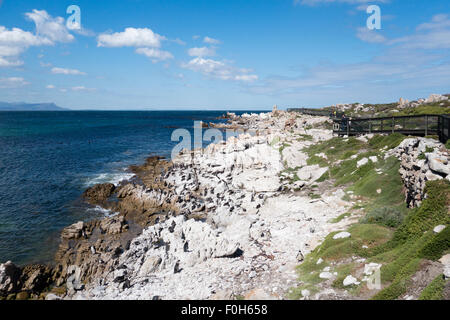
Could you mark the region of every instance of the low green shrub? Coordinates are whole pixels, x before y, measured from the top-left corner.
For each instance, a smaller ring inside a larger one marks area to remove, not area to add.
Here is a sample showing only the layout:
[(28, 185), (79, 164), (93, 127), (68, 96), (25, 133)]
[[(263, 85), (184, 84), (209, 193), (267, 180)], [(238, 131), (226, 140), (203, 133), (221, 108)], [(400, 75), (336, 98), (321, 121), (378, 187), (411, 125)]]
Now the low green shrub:
[(433, 236), (433, 238), (428, 241), (424, 247), (423, 247), (419, 253), (421, 257), (431, 260), (437, 260), (443, 256), (445, 252), (450, 250), (450, 228), (448, 225), (444, 230), (437, 234)]
[(360, 222), (366, 224), (377, 224), (388, 227), (394, 228), (399, 226), (403, 222), (404, 216), (402, 211), (394, 207), (379, 207), (381, 208), (376, 208), (372, 210), (367, 214), (361, 218)]

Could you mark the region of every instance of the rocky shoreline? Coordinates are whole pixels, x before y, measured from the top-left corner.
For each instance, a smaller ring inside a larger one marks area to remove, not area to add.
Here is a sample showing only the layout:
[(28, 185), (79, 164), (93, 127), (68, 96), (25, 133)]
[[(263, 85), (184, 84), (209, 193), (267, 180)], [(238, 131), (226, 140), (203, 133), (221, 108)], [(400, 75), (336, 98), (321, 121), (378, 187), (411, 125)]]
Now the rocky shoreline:
[[(171, 161), (151, 156), (143, 165), (131, 167), (137, 178), (119, 185), (107, 184), (92, 186), (83, 195), (88, 203), (119, 213), (115, 216), (88, 222), (79, 222), (62, 230), (61, 241), (53, 266), (28, 266), (20, 269), (10, 262), (0, 265), (0, 296), (9, 299), (198, 299), (284, 299), (289, 291), (298, 281), (295, 267), (332, 231), (342, 231), (353, 222), (349, 217), (337, 223), (332, 221), (346, 212), (353, 204), (342, 199), (345, 191), (330, 184), (318, 191), (317, 182), (328, 169), (308, 164), (308, 156), (302, 152), (303, 148), (332, 138), (332, 131), (326, 128), (328, 118), (302, 115), (280, 111), (275, 108), (272, 113), (235, 115), (229, 112), (227, 124), (208, 124), (212, 128), (243, 130), (249, 132), (209, 146), (201, 150), (185, 151)], [(418, 205), (424, 195), (415, 189), (416, 181), (408, 178), (405, 170), (404, 179), (410, 181), (409, 195), (412, 205)], [(408, 147), (425, 151), (418, 141), (414, 140), (400, 146), (391, 152), (400, 158)], [(423, 181), (442, 176), (433, 167), (433, 160), (428, 160), (432, 173), (425, 171)], [(310, 197), (311, 190), (321, 192), (319, 197)]]

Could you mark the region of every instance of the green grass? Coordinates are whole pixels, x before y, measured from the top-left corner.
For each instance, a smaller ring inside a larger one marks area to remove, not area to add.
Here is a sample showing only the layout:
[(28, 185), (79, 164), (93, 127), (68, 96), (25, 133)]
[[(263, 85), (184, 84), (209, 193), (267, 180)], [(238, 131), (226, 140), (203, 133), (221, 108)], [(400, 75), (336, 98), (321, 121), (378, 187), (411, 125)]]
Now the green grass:
[(360, 222), (363, 223), (379, 224), (380, 225), (393, 228), (398, 227), (402, 222), (404, 218), (404, 211), (392, 206), (386, 206), (382, 207), (373, 209), (369, 212), (362, 218)]
[(419, 298), (419, 300), (441, 300), (444, 298), (443, 293), (446, 284), (446, 280), (444, 278), (443, 274), (441, 274), (434, 279), (422, 292)]
[[(364, 142), (359, 140), (354, 137), (351, 137), (346, 140), (338, 137), (333, 138), (324, 142), (315, 144), (308, 147), (303, 150), (308, 154), (310, 159), (308, 163), (309, 165), (316, 164), (325, 164), (322, 166), (326, 166), (330, 162), (334, 162), (338, 160), (346, 159), (352, 155), (348, 151), (352, 152), (360, 149), (364, 146)], [(327, 156), (328, 160), (321, 157), (317, 157), (316, 154), (321, 154), (319, 153), (323, 153)]]
[(311, 135), (303, 134), (297, 134), (298, 138), (295, 140), (300, 141), (309, 141), (313, 140), (313, 137)]
[(440, 103), (441, 102), (437, 103), (422, 105), (414, 108), (407, 108), (403, 110), (396, 114), (400, 116), (403, 115), (414, 115), (431, 114), (435, 114), (437, 115), (442, 114), (446, 114), (450, 113), (450, 107), (447, 100), (445, 105), (441, 107)]
[(396, 147), (407, 137), (399, 133), (395, 133), (386, 136), (380, 135), (376, 135), (371, 139), (368, 142), (372, 150), (373, 149), (379, 149), (384, 148), (391, 149)]
[(346, 277), (351, 274), (355, 268), (356, 264), (352, 263), (348, 263), (350, 264), (344, 264), (337, 266), (335, 270), (334, 271), (338, 273), (338, 274), (332, 285), (333, 288), (342, 289), (346, 289), (350, 287), (344, 287), (343, 282)]
[(331, 220), (331, 223), (337, 223), (341, 221), (345, 218), (351, 216), (351, 212), (348, 212), (344, 213), (337, 217)]
[(280, 154), (282, 154), (283, 150), (288, 147), (292, 145), (291, 144), (284, 142), (280, 148), (279, 149)]
[[(400, 165), (399, 161), (393, 157), (385, 159), (379, 149), (387, 150), (397, 146), (406, 136), (398, 134), (386, 136), (376, 135), (366, 143), (350, 137), (347, 142), (341, 141), (329, 141), (310, 146), (305, 150), (312, 158), (311, 162), (330, 167), (326, 179), (332, 179), (336, 186), (347, 187), (346, 191), (352, 191), (354, 196), (363, 202), (357, 205), (366, 212), (366, 216), (347, 230), (352, 234), (350, 238), (336, 240), (332, 239), (335, 232), (328, 235), (320, 246), (310, 253), (297, 269), (302, 286), (314, 286), (322, 281), (318, 276), (325, 266), (355, 256), (366, 257), (368, 262), (382, 263), (381, 276), (385, 288), (376, 294), (372, 299), (397, 299), (409, 288), (410, 278), (419, 268), (423, 259), (436, 260), (450, 251), (450, 217), (449, 213), (450, 197), (450, 182), (446, 180), (428, 181), (426, 187), (427, 197), (419, 208), (407, 209), (402, 191), (403, 183), (398, 172)], [(352, 265), (348, 263), (336, 266), (338, 275), (333, 287), (342, 288), (342, 281), (352, 270)], [(361, 158), (375, 155), (379, 158), (377, 163), (369, 162), (357, 169), (356, 164)], [(424, 297), (434, 296), (434, 287), (440, 282), (436, 280), (423, 293)], [(438, 234), (433, 232), (433, 228), (441, 224), (448, 226)], [(347, 212), (334, 219), (333, 222), (338, 222), (352, 213)], [(329, 159), (321, 158), (313, 155), (324, 152)], [(360, 152), (355, 159), (349, 159), (352, 155), (357, 154), (355, 150)], [(325, 261), (320, 265), (315, 265), (319, 258)], [(338, 160), (344, 160), (336, 166), (331, 164)], [(379, 175), (375, 170), (381, 171)]]
[[(450, 201), (450, 182), (443, 180), (437, 181), (428, 181), (426, 191), (428, 196), (419, 208), (411, 210), (402, 225), (396, 230), (392, 239), (386, 243), (375, 248), (371, 253), (375, 260), (384, 260), (388, 263), (382, 266), (381, 273), (382, 281), (390, 285), (378, 293), (374, 298), (384, 300), (397, 298), (406, 291), (409, 284), (409, 279), (418, 269), (422, 260), (427, 259), (436, 260), (449, 250), (449, 231), (450, 218), (448, 208)], [(440, 223), (448, 227), (438, 234), (433, 233), (433, 228)]]

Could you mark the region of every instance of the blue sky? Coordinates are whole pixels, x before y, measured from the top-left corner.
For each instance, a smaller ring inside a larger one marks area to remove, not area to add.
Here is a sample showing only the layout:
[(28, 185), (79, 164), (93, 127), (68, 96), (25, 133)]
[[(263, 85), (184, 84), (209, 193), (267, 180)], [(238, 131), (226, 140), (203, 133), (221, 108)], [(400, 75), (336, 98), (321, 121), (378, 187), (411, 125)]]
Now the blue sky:
[[(225, 1), (165, 0), (92, 1), (38, 0), (30, 1), (0, 0), (0, 101), (54, 102), (60, 106), (78, 109), (269, 109), (275, 104), (281, 107), (307, 106), (318, 107), (347, 102), (376, 103), (396, 101), (400, 98), (414, 99), (434, 93), (450, 93), (450, 1), (378, 0), (229, 0)], [(366, 8), (373, 3), (381, 8), (382, 30), (368, 30)], [(78, 5), (81, 10), (81, 30), (68, 30), (66, 25), (68, 5)]]

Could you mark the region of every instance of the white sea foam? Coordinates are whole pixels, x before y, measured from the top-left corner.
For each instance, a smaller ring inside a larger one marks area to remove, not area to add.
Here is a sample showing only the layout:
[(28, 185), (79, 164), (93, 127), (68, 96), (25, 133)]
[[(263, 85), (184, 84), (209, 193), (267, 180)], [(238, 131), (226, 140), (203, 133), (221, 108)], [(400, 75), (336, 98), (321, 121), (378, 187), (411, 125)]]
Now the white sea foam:
[(128, 172), (116, 172), (114, 173), (102, 173), (91, 178), (85, 183), (86, 187), (88, 187), (96, 184), (107, 183), (111, 183), (117, 186), (121, 181), (128, 180), (135, 176), (135, 174)]
[(115, 212), (111, 210), (103, 208), (99, 206), (95, 206), (97, 207), (87, 209), (87, 211), (99, 213), (105, 216), (106, 217), (111, 217), (115, 216), (119, 214), (119, 212)]

